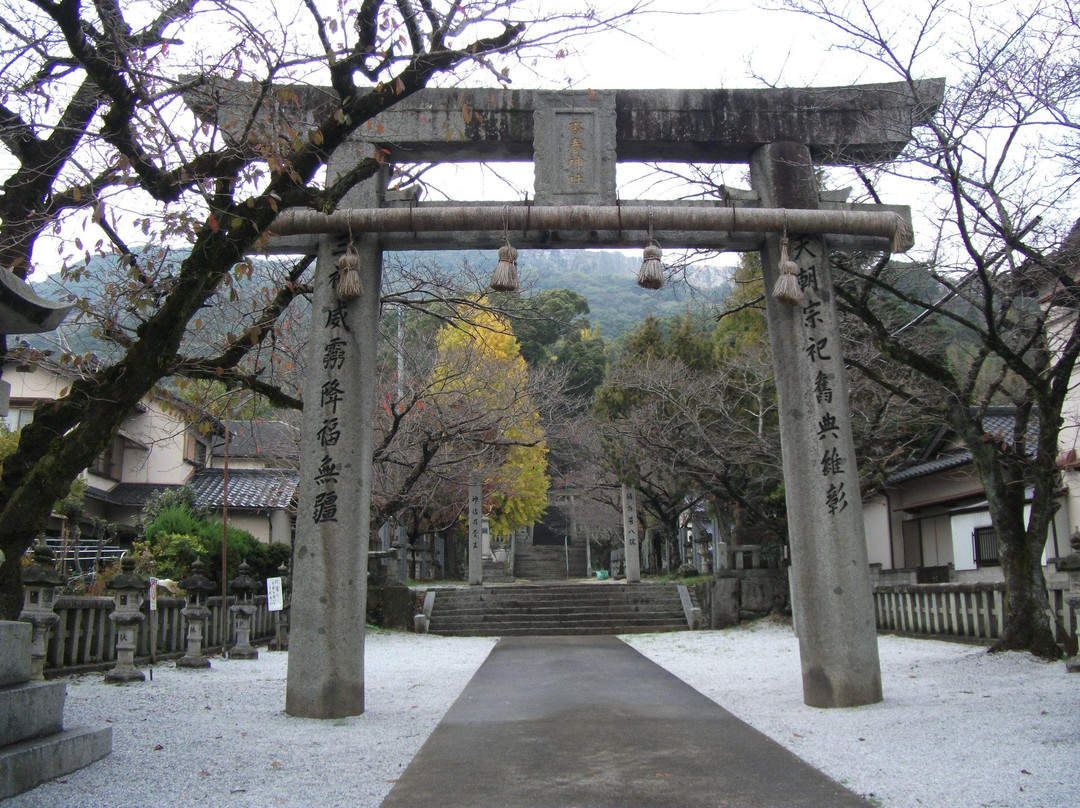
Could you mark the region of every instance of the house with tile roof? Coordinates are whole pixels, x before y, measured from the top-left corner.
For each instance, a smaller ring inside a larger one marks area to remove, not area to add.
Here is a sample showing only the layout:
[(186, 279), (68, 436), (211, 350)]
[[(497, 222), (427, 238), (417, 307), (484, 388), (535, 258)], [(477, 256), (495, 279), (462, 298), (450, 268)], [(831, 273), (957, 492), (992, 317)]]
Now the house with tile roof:
[[(899, 583), (945, 580), (1002, 581), (997, 539), (981, 482), (973, 466), (971, 453), (950, 428), (942, 427), (910, 461), (894, 471), (878, 494), (864, 498), (863, 511), (870, 562)], [(1080, 525), (1080, 370), (1075, 368), (1062, 410), (1062, 423), (1059, 431), (1057, 466), (1061, 471), (1060, 506), (1051, 525), (1042, 557), (1043, 565), (1056, 571), (1055, 560), (1071, 553), (1070, 538)], [(1074, 286), (1063, 283), (1061, 275), (1032, 260), (1023, 266), (1024, 286), (1014, 292), (1038, 303), (1046, 315), (1044, 326), (1050, 351), (1057, 351), (1063, 339), (1072, 331), (1078, 309)], [(1015, 421), (1010, 408), (990, 408), (983, 414), (983, 434), (997, 440), (1014, 441)], [(1080, 222), (1075, 223), (1052, 260), (1063, 262), (1070, 278), (1080, 278)], [(1038, 436), (1029, 431), (1025, 443), (1032, 447)]]
[[(290, 542), (298, 477), (298, 457), (295, 428), (275, 422), (221, 422), (165, 391), (146, 397), (124, 420), (110, 447), (83, 474), (87, 484), (85, 507), (87, 522), (96, 517), (118, 525), (120, 543), (130, 542), (135, 535), (135, 521), (149, 497), (157, 492), (187, 484), (194, 489), (197, 503), (220, 513), (227, 507), (230, 524), (252, 533), (260, 541)], [(83, 369), (58, 363), (45, 356), (28, 353), (24, 359), (4, 362), (3, 377), (11, 386), (9, 410), (5, 420), (9, 428), (15, 430), (32, 421), (35, 407), (59, 398)], [(55, 516), (49, 532), (60, 533), (60, 518)], [(225, 460), (225, 429), (229, 430), (230, 455)]]
[[(1002, 580), (997, 538), (981, 481), (973, 465), (971, 453), (950, 427), (941, 426), (918, 453), (889, 476), (879, 492), (864, 499), (863, 512), (869, 560), (882, 582), (925, 583)], [(1069, 537), (1075, 525), (1066, 502), (1073, 494), (1063, 485), (1061, 506), (1051, 527), (1043, 555), (1044, 565), (1070, 553)], [(1015, 420), (1011, 408), (989, 408), (983, 418), (984, 433), (998, 440), (1012, 440)], [(1025, 440), (1030, 445), (1039, 437), (1030, 430)]]

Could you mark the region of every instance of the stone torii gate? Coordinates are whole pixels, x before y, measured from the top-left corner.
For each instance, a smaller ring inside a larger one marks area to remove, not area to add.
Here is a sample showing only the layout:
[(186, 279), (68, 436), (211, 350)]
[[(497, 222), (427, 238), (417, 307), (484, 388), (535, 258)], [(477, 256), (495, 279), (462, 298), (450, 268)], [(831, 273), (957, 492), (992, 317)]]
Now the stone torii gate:
[[(294, 557), (292, 623), (286, 711), (294, 715), (325, 718), (359, 714), (364, 710), (363, 649), (371, 480), (375, 358), (383, 250), (500, 247), (507, 231), (516, 247), (559, 248), (644, 245), (650, 235), (666, 246), (761, 252), (767, 290), (776, 283), (782, 232), (789, 232), (803, 300), (796, 306), (767, 297), (767, 315), (778, 390), (783, 463), (805, 703), (821, 707), (857, 706), (881, 700), (881, 680), (846, 381), (834, 304), (828, 248), (905, 251), (910, 245), (910, 212), (904, 207), (847, 204), (844, 195), (818, 193), (815, 166), (863, 164), (893, 159), (940, 104), (944, 83), (932, 82), (807, 89), (625, 91), (424, 90), (392, 107), (331, 157), (327, 176), (336, 178), (376, 152), (395, 162), (534, 161), (536, 176), (533, 202), (510, 204), (419, 203), (416, 193), (386, 191), (388, 171), (356, 189), (335, 214), (287, 210), (275, 221), (271, 252), (317, 254), (304, 410), (302, 464)], [(753, 191), (729, 192), (717, 202), (619, 202), (614, 170), (618, 161), (747, 163)], [(222, 82), (188, 99), (201, 115), (227, 130), (230, 121), (249, 122), (258, 92), (252, 86)], [(335, 108), (331, 90), (297, 87), (277, 96), (293, 99), (261, 117), (261, 126), (294, 131)], [(354, 241), (364, 295), (346, 301), (333, 285), (344, 235)]]

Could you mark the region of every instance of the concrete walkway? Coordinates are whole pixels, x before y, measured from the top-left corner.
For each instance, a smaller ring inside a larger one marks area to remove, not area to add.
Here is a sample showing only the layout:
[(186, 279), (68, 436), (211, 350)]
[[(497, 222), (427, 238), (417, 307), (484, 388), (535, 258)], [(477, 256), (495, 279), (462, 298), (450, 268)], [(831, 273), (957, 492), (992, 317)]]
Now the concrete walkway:
[(632, 807), (713, 808), (868, 808), (868, 804), (614, 637), (521, 637), (501, 639), (382, 803), (383, 808), (523, 807), (538, 808), (628, 808)]

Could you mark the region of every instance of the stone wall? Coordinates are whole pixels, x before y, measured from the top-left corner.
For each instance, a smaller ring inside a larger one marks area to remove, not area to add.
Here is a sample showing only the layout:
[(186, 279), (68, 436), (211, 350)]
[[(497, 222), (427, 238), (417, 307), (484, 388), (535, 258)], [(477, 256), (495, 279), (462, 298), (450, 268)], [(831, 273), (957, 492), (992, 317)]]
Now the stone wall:
[(762, 570), (735, 570), (719, 571), (715, 577), (696, 586), (705, 628), (718, 629), (730, 627), (744, 620), (780, 613), (790, 614), (790, 599), (786, 569), (766, 569)]

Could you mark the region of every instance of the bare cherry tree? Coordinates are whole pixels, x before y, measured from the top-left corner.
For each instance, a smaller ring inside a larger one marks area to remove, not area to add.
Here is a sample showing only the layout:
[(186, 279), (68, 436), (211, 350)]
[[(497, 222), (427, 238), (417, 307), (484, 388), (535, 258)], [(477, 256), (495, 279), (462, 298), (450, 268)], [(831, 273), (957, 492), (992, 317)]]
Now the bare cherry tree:
[[(479, 70), (490, 84), (531, 69), (533, 55), (555, 57), (575, 35), (609, 29), (644, 4), (632, 0), (617, 12), (599, 12), (588, 3), (538, 19), (530, 4), (513, 0), (359, 0), (337, 3), (309, 0), (271, 4), (205, 0), (118, 3), (114, 0), (6, 0), (2, 3), (0, 136), (5, 164), (0, 206), (0, 264), (24, 278), (55, 235), (64, 254), (83, 256), (66, 267), (73, 276), (92, 269), (91, 254), (111, 255), (124, 272), (129, 320), (102, 323), (103, 331), (119, 345), (118, 357), (88, 378), (74, 382), (68, 394), (35, 415), (0, 475), (0, 544), (7, 559), (0, 571), (0, 614), (10, 618), (19, 610), (19, 559), (46, 520), (52, 502), (111, 439), (125, 414), (161, 379), (171, 376), (211, 377), (229, 384), (259, 387), (265, 379), (241, 360), (274, 335), (281, 317), (304, 291), (305, 264), (296, 264), (241, 329), (197, 353), (187, 353), (184, 340), (224, 284), (242, 284), (249, 278), (249, 255), (281, 211), (301, 206), (332, 210), (348, 190), (381, 169), (374, 156), (328, 186), (321, 179), (329, 154), (378, 114), (441, 77)], [(249, 82), (256, 97), (251, 121), (230, 121), (251, 136), (226, 139), (215, 125), (195, 120), (183, 97), (224, 79)], [(254, 124), (266, 109), (289, 101), (283, 85), (329, 84), (334, 100), (329, 109), (293, 132), (265, 132)], [(183, 246), (179, 261), (147, 262), (128, 241)], [(269, 384), (259, 391), (272, 398), (276, 392)]]
[[(931, 294), (905, 285), (903, 270), (886, 257), (837, 256), (839, 304), (861, 321), (866, 334), (887, 357), (916, 371), (924, 384), (911, 387), (879, 373), (876, 379), (891, 392), (935, 413), (956, 431), (971, 451), (999, 537), (1001, 561), (1007, 588), (1007, 617), (995, 649), (1023, 649), (1050, 659), (1059, 655), (1048, 621), (1048, 600), (1041, 559), (1058, 502), (1062, 474), (1056, 463), (1064, 418), (1075, 419), (1074, 372), (1080, 348), (1080, 320), (1077, 315), (1080, 226), (1076, 211), (1080, 142), (1080, 24), (1069, 2), (1046, 0), (1015, 6), (932, 0), (907, 6), (895, 16), (883, 5), (792, 0), (783, 6), (825, 24), (837, 47), (851, 51), (908, 82), (946, 66), (951, 71), (943, 105), (898, 161), (853, 178), (873, 197), (881, 186), (899, 177), (910, 182), (902, 187), (924, 197), (919, 237), (925, 245), (918, 271), (929, 271), (936, 284)], [(1008, 405), (1016, 415), (1010, 434), (990, 434), (983, 426), (985, 412), (993, 405)], [(933, 324), (946, 324), (971, 349), (959, 354), (922, 337)]]

